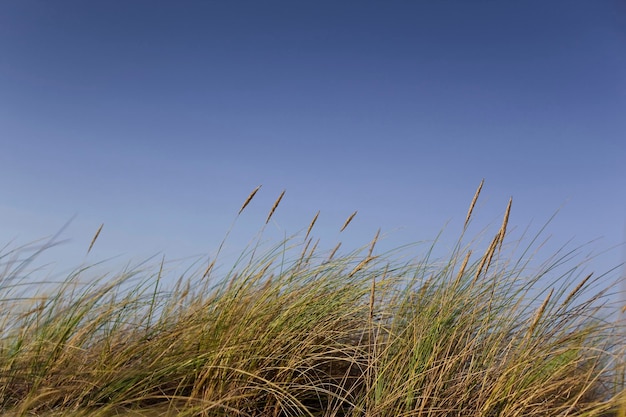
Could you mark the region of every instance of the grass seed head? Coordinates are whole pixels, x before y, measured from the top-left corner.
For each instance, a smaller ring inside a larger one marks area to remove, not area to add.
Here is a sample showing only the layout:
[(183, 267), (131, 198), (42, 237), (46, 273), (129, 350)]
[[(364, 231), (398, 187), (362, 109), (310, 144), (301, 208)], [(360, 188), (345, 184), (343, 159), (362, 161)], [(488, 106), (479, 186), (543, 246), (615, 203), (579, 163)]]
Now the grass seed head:
[(334, 247), (329, 256), (327, 261), (330, 262), (334, 257), (336, 253), (340, 247), (341, 246), (341, 242), (338, 242), (336, 246)]
[(316, 222), (320, 213), (319, 209), (313, 218), (307, 229), (304, 240), (306, 241)]
[(238, 213), (239, 216), (251, 201), (254, 197), (261, 187), (263, 185), (259, 185), (251, 192), (244, 202), (240, 209)]
[(92, 239), (87, 251), (87, 254), (89, 254), (95, 243), (100, 234), (104, 224), (102, 223), (97, 230), (95, 234)]
[(372, 257), (372, 254), (375, 246), (378, 240), (380, 233), (380, 228), (379, 228), (376, 233), (372, 241), (371, 241), (368, 254), (368, 258)]
[(471, 218), (472, 213), (479, 196), (482, 189), (484, 182), (484, 178), (480, 183), (474, 195), (469, 208), (464, 225), (464, 229), (466, 229), (468, 225)]
[(505, 237), (511, 209), (512, 203), (512, 198), (510, 198), (506, 208), (505, 213), (501, 227), (499, 232), (500, 236), (499, 249), (500, 251)]
[(279, 204), (283, 197), (286, 191), (287, 190), (283, 190), (277, 199), (274, 203), (267, 217), (265, 224), (268, 224), (271, 218)]
[(350, 223), (356, 215), (357, 214), (357, 210), (350, 215), (344, 223), (340, 230), (340, 232), (343, 232), (345, 229)]

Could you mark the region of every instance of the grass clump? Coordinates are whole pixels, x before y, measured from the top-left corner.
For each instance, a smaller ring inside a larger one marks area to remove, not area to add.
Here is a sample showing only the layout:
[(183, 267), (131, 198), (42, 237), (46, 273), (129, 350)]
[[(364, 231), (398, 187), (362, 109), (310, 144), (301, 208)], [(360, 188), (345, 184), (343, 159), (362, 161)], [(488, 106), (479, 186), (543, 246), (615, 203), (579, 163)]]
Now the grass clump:
[[(575, 267), (543, 284), (557, 266), (570, 259), (572, 254), (557, 254), (539, 272), (528, 275), (523, 259), (506, 258), (503, 251), (510, 208), (509, 202), (502, 225), (484, 252), (475, 256), (472, 245), (463, 245), (461, 237), (445, 263), (435, 263), (425, 259), (400, 262), (392, 254), (374, 255), (378, 234), (369, 245), (346, 255), (320, 254), (310, 235), (318, 215), (310, 223), (303, 242), (294, 237), (263, 253), (256, 246), (243, 253), (231, 271), (217, 278), (214, 263), (183, 275), (173, 286), (163, 285), (164, 261), (152, 272), (144, 264), (111, 277), (83, 280), (90, 268), (79, 269), (45, 295), (28, 295), (33, 288), (31, 276), (23, 276), (25, 261), (18, 260), (19, 250), (3, 254), (4, 271), (0, 276), (0, 409), (5, 415), (142, 416), (154, 415), (221, 416), (625, 416), (623, 331), (606, 317), (610, 287), (598, 289), (598, 279), (591, 275), (581, 278)], [(464, 225), (464, 234), (480, 190), (479, 186)], [(268, 222), (283, 197), (284, 191), (269, 212)], [(240, 214), (257, 192), (257, 187), (242, 206)]]

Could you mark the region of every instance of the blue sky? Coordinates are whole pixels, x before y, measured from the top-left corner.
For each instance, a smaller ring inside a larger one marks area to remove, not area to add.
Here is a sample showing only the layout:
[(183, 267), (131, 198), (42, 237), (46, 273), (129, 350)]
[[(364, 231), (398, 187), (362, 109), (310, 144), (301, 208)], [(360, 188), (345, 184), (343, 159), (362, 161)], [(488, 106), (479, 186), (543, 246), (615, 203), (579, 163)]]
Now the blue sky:
[[(74, 214), (78, 215), (62, 235), (71, 241), (55, 250), (50, 259), (57, 269), (120, 255), (113, 263), (164, 253), (169, 258), (203, 254), (212, 256), (248, 193), (261, 183), (263, 188), (234, 228), (225, 251), (238, 254), (263, 224), (270, 206), (284, 188), (286, 195), (266, 231), (269, 240), (304, 229), (317, 210), (321, 211), (316, 234), (328, 248), (340, 239), (349, 248), (367, 243), (379, 227), (388, 234), (386, 247), (432, 239), (446, 226), (442, 246), (449, 247), (457, 236), (475, 188), (484, 177), (486, 182), (472, 231), (498, 224), (511, 195), (514, 201), (511, 217), (512, 239), (528, 227), (533, 234), (559, 209), (544, 236), (551, 236), (545, 256), (568, 241), (571, 248), (593, 241), (583, 253), (611, 250), (592, 261), (590, 268), (602, 272), (622, 262), (626, 217), (626, 6), (620, 1), (598, 1), (284, 2), (42, 1), (22, 0), (0, 3), (0, 241), (22, 244), (57, 232)], [(85, 249), (100, 223), (106, 224), (93, 252), (85, 259)], [(359, 211), (350, 228), (339, 235), (340, 224), (355, 210)]]

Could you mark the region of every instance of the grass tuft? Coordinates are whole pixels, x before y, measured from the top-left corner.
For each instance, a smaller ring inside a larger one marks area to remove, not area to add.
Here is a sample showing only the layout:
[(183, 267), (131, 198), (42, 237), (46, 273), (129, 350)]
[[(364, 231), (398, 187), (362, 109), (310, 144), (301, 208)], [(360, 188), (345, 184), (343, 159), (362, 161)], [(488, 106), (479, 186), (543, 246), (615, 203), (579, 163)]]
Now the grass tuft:
[[(0, 277), (0, 410), (7, 416), (326, 416), (441, 416), (610, 416), (623, 417), (626, 413), (624, 386), (624, 331), (609, 317), (612, 286), (601, 286), (602, 277), (588, 274), (581, 280), (578, 264), (562, 275), (555, 271), (576, 253), (557, 254), (539, 271), (529, 273), (526, 261), (508, 252), (505, 240), (511, 204), (510, 200), (501, 226), (482, 255), (476, 256), (475, 244), (459, 241), (444, 261), (432, 262), (429, 257), (400, 263), (399, 251), (375, 255), (380, 230), (369, 244), (347, 255), (321, 252), (311, 236), (319, 211), (308, 226), (304, 239), (291, 238), (261, 253), (256, 246), (246, 249), (234, 267), (223, 276), (215, 276), (215, 258), (206, 267), (192, 268), (167, 287), (165, 258), (152, 268), (145, 264), (116, 274), (91, 277), (91, 267), (78, 268), (62, 282), (40, 291), (33, 275), (23, 272), (41, 250), (21, 261), (20, 256), (27, 248), (0, 253), (3, 268)], [(464, 234), (482, 186), (482, 181), (473, 199), (463, 229)], [(267, 217), (268, 222), (284, 195), (283, 190)], [(261, 186), (254, 189), (241, 208), (240, 215)], [(99, 227), (90, 245), (90, 250), (103, 226)], [(346, 219), (343, 230), (357, 213)]]

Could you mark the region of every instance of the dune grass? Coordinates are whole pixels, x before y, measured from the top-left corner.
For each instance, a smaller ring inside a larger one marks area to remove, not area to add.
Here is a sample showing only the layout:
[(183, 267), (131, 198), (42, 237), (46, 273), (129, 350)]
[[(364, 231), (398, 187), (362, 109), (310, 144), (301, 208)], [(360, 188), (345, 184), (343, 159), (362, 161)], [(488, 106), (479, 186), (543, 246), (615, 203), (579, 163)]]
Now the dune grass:
[[(606, 314), (611, 288), (592, 275), (581, 277), (575, 264), (567, 273), (554, 276), (555, 266), (570, 260), (571, 253), (555, 255), (539, 271), (527, 272), (525, 255), (516, 259), (504, 255), (510, 202), (501, 226), (484, 252), (475, 254), (473, 244), (463, 244), (463, 235), (444, 262), (425, 258), (402, 262), (395, 252), (375, 255), (377, 236), (363, 248), (344, 255), (321, 253), (311, 235), (317, 215), (303, 236), (290, 238), (269, 250), (249, 247), (229, 272), (216, 277), (215, 262), (185, 273), (173, 286), (163, 285), (163, 263), (152, 269), (142, 266), (98, 279), (84, 279), (91, 268), (78, 269), (47, 293), (31, 295), (33, 284), (13, 251), (4, 252), (0, 277), (0, 411), (8, 416), (366, 416), (625, 416), (624, 371), (624, 333)], [(464, 235), (480, 190), (480, 186), (468, 212)], [(269, 221), (283, 194), (268, 214)], [(240, 215), (258, 189), (243, 204)]]

